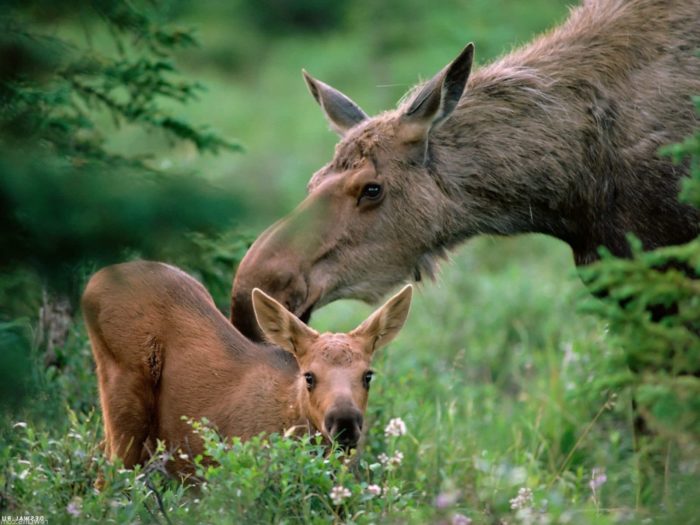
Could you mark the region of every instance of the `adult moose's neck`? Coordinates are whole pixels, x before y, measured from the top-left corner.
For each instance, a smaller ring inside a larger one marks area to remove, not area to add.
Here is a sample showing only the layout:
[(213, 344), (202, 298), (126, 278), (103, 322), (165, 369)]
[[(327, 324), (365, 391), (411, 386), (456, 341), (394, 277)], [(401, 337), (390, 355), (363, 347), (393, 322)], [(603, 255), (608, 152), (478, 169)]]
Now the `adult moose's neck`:
[(454, 204), (455, 215), (450, 226), (457, 241), (480, 233), (504, 235), (532, 232), (549, 234), (573, 244), (591, 207), (588, 197), (581, 189), (578, 178), (587, 163), (588, 147), (577, 143), (577, 136), (582, 132), (573, 128), (574, 114), (583, 110), (568, 102), (552, 88), (552, 80), (535, 69), (493, 66), (475, 73), (457, 111), (435, 134), (429, 149), (429, 166)]

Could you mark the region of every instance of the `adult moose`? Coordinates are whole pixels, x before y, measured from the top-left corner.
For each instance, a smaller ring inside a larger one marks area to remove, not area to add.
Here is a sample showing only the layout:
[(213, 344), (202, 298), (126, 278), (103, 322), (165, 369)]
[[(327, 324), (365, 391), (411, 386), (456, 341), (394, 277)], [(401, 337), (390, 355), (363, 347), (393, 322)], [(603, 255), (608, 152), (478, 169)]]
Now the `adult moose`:
[[(202, 443), (182, 417), (207, 418), (222, 435), (248, 438), (262, 432), (317, 431), (347, 448), (355, 448), (361, 436), (372, 372), (369, 365), (374, 352), (395, 337), (405, 321), (410, 305), (411, 289), (408, 285), (352, 332), (345, 334), (317, 333), (260, 290), (253, 290), (254, 313), (267, 339), (278, 347), (252, 343), (240, 334), (216, 308), (210, 295), (199, 283), (180, 270), (161, 263), (138, 261), (106, 267), (91, 278), (82, 297), (82, 307), (96, 363), (105, 432), (105, 451), (110, 460), (119, 457), (127, 468), (146, 461), (154, 451), (157, 439), (165, 441), (170, 450), (180, 448), (193, 456), (202, 453)], [(171, 470), (186, 473), (191, 465), (176, 455)]]
[(308, 196), (293, 212), (263, 233), (242, 261), (233, 288), (232, 319), (246, 336), (258, 339), (261, 334), (251, 319), (250, 289), (260, 286), (305, 321), (314, 309), (344, 296), (373, 302), (403, 280), (433, 274), (435, 260), (457, 244), (477, 234), (511, 235), (526, 232), (546, 233), (569, 243), (578, 266), (596, 260), (599, 245), (619, 256), (629, 255), (626, 233), (637, 235), (646, 249), (688, 241), (698, 235), (699, 211), (677, 201), (680, 180), (689, 170), (657, 154), (660, 146), (680, 140), (698, 126), (690, 96), (700, 94), (700, 5), (697, 0), (585, 0), (560, 27), (491, 64), (471, 73), (474, 47), (470, 44), (431, 80), (411, 91), (397, 108), (370, 118), (344, 94), (304, 73), (307, 86), (341, 139), (332, 161), (315, 173), (308, 184)]

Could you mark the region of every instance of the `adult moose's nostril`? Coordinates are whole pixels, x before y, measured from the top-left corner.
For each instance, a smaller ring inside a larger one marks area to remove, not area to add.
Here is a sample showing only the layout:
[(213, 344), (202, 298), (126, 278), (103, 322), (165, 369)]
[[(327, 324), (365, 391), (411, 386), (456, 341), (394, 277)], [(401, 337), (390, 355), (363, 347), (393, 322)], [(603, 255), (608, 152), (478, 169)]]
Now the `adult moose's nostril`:
[(358, 410), (344, 410), (340, 411), (333, 411), (326, 416), (325, 421), (325, 426), (331, 437), (343, 447), (348, 449), (356, 447), (362, 434), (363, 416)]

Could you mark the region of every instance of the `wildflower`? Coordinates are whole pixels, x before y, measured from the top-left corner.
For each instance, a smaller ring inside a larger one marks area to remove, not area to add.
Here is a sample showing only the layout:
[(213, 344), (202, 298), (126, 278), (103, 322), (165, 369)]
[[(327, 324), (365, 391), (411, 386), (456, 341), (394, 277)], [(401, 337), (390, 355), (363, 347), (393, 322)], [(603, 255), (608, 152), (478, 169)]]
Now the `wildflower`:
[(403, 460), (404, 456), (402, 452), (396, 451), (393, 456), (389, 457), (385, 453), (381, 453), (378, 457), (381, 464), (385, 466), (399, 466)]
[(510, 503), (511, 509), (515, 510), (522, 509), (531, 508), (533, 504), (533, 495), (531, 489), (525, 487), (519, 488), (518, 495), (514, 498), (510, 499)]
[(459, 492), (453, 490), (439, 493), (435, 500), (435, 507), (439, 509), (443, 509), (448, 508), (454, 505), (457, 501), (459, 497)]
[(597, 467), (592, 469), (591, 478), (589, 482), (589, 486), (592, 492), (596, 492), (607, 480), (607, 477), (605, 473), (605, 469)]
[(406, 434), (407, 430), (404, 421), (400, 418), (392, 418), (389, 422), (384, 431), (387, 437), (397, 437)]
[(375, 496), (381, 496), (382, 492), (382, 488), (379, 485), (373, 484), (367, 486), (366, 490), (370, 495)]
[(350, 490), (345, 487), (341, 486), (336, 486), (332, 488), (330, 494), (330, 498), (334, 505), (340, 505), (343, 501), (351, 496)]
[(452, 525), (471, 525), (472, 521), (470, 518), (462, 514), (456, 513), (454, 515), (453, 513), (450, 523)]
[(25, 422), (16, 422), (13, 426), (13, 428), (27, 428), (27, 423)]
[(75, 498), (67, 505), (66, 509), (67, 513), (73, 517), (80, 517), (82, 509), (81, 505), (81, 501), (79, 498)]

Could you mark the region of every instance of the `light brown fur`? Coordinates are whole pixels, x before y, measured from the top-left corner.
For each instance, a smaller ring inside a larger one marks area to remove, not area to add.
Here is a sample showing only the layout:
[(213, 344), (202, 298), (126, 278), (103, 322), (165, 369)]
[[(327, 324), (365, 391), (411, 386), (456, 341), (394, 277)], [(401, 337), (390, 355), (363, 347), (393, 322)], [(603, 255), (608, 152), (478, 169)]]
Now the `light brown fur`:
[[(474, 49), (470, 46), (430, 81), (412, 90), (396, 108), (371, 118), (343, 94), (304, 73), (307, 85), (341, 139), (333, 159), (310, 179), (308, 197), (290, 214), (261, 235), (240, 265), (233, 291), (232, 315), (239, 328), (252, 339), (261, 337), (255, 325), (247, 323), (251, 288), (258, 285), (306, 320), (312, 310), (344, 296), (374, 302), (400, 281), (432, 275), (438, 259), (460, 242), (479, 234), (509, 235), (538, 231), (568, 242), (578, 265), (596, 260), (601, 245), (620, 256), (630, 255), (626, 234), (636, 235), (647, 249), (689, 241), (700, 233), (698, 210), (677, 200), (681, 181), (688, 173), (688, 164), (676, 165), (657, 152), (661, 146), (682, 140), (698, 125), (690, 96), (700, 94), (700, 2), (696, 0), (589, 0), (573, 10), (567, 22), (520, 49), (470, 74)], [(380, 198), (365, 197), (372, 184), (381, 186)]]
[[(310, 432), (319, 431), (329, 439), (337, 437), (342, 445), (355, 448), (361, 433), (369, 386), (364, 382), (374, 350), (388, 342), (399, 332), (409, 310), (411, 290), (405, 289), (359, 327), (348, 334), (318, 334), (260, 291), (255, 291), (255, 312), (269, 340), (283, 348), (249, 342), (216, 309), (210, 295), (198, 282), (180, 270), (161, 263), (138, 261), (107, 267), (92, 276), (82, 297), (82, 308), (95, 358), (104, 423), (106, 456), (121, 459), (127, 468), (146, 461), (155, 449), (156, 439), (164, 440), (170, 450), (180, 449), (191, 457), (202, 452), (202, 442), (183, 418), (208, 419), (222, 435), (246, 439), (263, 432), (284, 432), (295, 428)], [(172, 467), (176, 471), (187, 471), (190, 464), (176, 453)], [(308, 388), (304, 374), (315, 374), (314, 388)]]

